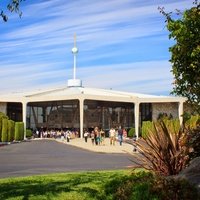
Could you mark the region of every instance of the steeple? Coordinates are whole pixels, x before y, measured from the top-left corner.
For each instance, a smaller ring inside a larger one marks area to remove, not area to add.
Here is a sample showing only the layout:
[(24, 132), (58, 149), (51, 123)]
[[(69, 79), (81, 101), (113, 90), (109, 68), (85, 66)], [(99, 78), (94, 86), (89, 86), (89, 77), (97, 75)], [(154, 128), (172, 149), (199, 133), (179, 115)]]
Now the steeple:
[(76, 46), (76, 32), (74, 35), (74, 47), (72, 49), (72, 53), (74, 57), (74, 61), (73, 72), (73, 79), (69, 79), (68, 82), (68, 87), (81, 87), (82, 85), (82, 81), (80, 79), (76, 79), (76, 66), (77, 68), (76, 64), (76, 60), (78, 52), (78, 48)]
[(78, 53), (78, 48), (76, 46), (76, 34), (74, 34), (74, 47), (72, 48), (72, 52), (74, 56), (74, 62), (73, 75), (73, 79), (76, 79), (76, 57)]

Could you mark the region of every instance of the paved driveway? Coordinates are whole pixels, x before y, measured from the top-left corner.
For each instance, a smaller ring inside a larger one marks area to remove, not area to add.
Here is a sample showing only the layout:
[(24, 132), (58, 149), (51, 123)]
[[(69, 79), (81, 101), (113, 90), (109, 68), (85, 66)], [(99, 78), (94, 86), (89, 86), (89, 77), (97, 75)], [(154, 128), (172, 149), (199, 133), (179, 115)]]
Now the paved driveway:
[(23, 142), (18, 144), (14, 144), (0, 147), (0, 178), (6, 177), (17, 176), (22, 176), (38, 174), (43, 174), (59, 172), (82, 171), (100, 170), (109, 169), (121, 169), (129, 167), (134, 164), (129, 160), (134, 158), (127, 154), (108, 154), (91, 152), (86, 150), (81, 149), (54, 141), (46, 140), (42, 140), (38, 141)]

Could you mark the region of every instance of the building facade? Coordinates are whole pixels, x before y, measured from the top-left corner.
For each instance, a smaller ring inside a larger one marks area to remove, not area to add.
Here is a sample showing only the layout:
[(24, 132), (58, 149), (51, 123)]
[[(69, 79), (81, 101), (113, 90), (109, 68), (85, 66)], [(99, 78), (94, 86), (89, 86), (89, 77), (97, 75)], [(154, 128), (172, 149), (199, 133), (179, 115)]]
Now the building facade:
[[(8, 115), (11, 120), (18, 121), (23, 121), (25, 125), (25, 129), (30, 128), (34, 130), (43, 128), (48, 129), (75, 129), (79, 130), (81, 139), (83, 136), (83, 128), (92, 129), (97, 126), (105, 130), (109, 130), (110, 128), (122, 126), (126, 128), (134, 127), (137, 138), (139, 135), (139, 130), (143, 121), (152, 120), (156, 120), (161, 112), (180, 119), (180, 123), (182, 124), (183, 104), (186, 100), (185, 98), (177, 97), (158, 96), (109, 90), (93, 88), (86, 88), (82, 86), (82, 81), (76, 78), (76, 57), (79, 49), (76, 46), (76, 36), (74, 36), (74, 46), (72, 49), (72, 53), (74, 58), (73, 75), (73, 79), (68, 80), (68, 84), (67, 87), (36, 92), (24, 93), (17, 93), (9, 95), (4, 95), (0, 96), (0, 111)], [(24, 138), (26, 138), (26, 133), (24, 133)]]
[(42, 128), (49, 129), (75, 129), (80, 131), (80, 137), (83, 137), (83, 128), (91, 129), (97, 126), (103, 128), (104, 130), (108, 130), (112, 127), (117, 127), (121, 125), (127, 128), (135, 127), (136, 135), (138, 138), (142, 121), (152, 120), (156, 120), (162, 112), (173, 116), (173, 118), (179, 118), (182, 124), (183, 105), (186, 100), (185, 98), (177, 97), (158, 96), (124, 92), (92, 88), (85, 88), (80, 85), (76, 86), (70, 86), (72, 85), (62, 88), (45, 91), (17, 94), (0, 96), (0, 111), (8, 115), (10, 119), (17, 121), (23, 121), (26, 127), (34, 130)]

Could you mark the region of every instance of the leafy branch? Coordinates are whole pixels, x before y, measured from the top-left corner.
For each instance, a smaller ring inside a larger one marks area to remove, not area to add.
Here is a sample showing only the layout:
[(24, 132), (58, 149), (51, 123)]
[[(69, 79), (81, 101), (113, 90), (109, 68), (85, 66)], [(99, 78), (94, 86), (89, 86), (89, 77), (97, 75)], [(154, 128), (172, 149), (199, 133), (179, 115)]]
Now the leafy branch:
[[(12, 0), (7, 6), (7, 10), (12, 13), (14, 12), (18, 14), (21, 19), (22, 13), (20, 9), (20, 5), (22, 1), (26, 1), (24, 0)], [(2, 18), (4, 22), (7, 22), (8, 21), (8, 17), (2, 9), (0, 9), (0, 15)]]

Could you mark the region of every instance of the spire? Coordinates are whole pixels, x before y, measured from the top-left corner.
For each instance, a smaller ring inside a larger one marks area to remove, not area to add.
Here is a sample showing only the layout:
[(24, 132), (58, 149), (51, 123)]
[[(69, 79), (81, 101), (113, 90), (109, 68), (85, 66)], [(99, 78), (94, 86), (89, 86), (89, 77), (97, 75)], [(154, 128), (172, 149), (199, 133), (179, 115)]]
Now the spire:
[(73, 75), (73, 79), (76, 79), (76, 56), (78, 52), (78, 48), (76, 46), (76, 32), (74, 35), (74, 47), (72, 48), (72, 52), (74, 56), (74, 62)]
[(73, 79), (69, 79), (68, 82), (68, 87), (73, 87), (71, 86), (76, 87), (81, 87), (82, 85), (82, 84), (81, 80), (77, 79), (76, 78), (76, 57), (78, 53), (78, 49), (76, 45), (76, 33), (74, 33), (74, 47), (72, 49), (72, 53), (74, 57), (74, 61), (73, 72)]

